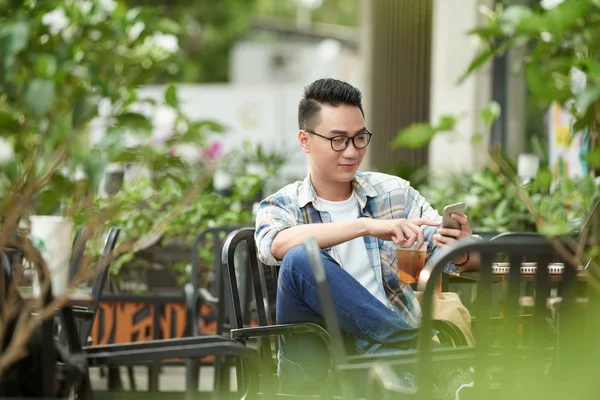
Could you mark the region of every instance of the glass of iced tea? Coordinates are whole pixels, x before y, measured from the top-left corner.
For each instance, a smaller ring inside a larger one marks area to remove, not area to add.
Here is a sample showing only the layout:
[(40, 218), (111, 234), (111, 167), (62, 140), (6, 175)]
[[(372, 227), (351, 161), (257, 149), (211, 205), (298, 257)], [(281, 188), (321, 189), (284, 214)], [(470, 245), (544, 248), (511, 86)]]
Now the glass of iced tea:
[(425, 265), (425, 261), (427, 253), (428, 242), (425, 242), (419, 249), (415, 243), (409, 248), (396, 247), (396, 253), (398, 269), (398, 276), (401, 283), (412, 284), (417, 283), (421, 272)]

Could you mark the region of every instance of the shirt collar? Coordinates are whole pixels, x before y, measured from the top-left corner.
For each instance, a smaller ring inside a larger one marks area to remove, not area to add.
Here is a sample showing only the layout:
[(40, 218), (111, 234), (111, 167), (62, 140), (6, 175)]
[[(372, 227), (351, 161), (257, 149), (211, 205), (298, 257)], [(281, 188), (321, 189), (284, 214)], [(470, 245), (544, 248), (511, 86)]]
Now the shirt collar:
[[(368, 197), (377, 197), (377, 191), (360, 175), (364, 175), (360, 172), (357, 172), (352, 182), (353, 188), (357, 196), (361, 209), (365, 208)], [(316, 208), (317, 195), (312, 184), (310, 177), (310, 171), (301, 184), (298, 190), (298, 206), (301, 208), (305, 207), (309, 202)]]

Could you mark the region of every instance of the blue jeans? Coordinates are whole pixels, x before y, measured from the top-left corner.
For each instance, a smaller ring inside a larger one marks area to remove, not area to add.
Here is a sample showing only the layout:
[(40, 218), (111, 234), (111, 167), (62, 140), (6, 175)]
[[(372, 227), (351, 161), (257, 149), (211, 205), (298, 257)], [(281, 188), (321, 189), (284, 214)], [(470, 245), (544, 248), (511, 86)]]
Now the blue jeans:
[[(382, 303), (349, 274), (327, 253), (322, 252), (327, 278), (339, 323), (345, 335), (345, 347), (352, 353), (371, 353), (416, 348), (418, 329), (411, 327), (397, 314)], [(279, 274), (277, 293), (276, 316), (277, 322), (282, 324), (291, 323), (310, 322), (323, 325), (322, 310), (318, 296), (318, 291), (306, 253), (301, 245), (290, 250), (283, 258)], [(280, 340), (279, 367), (278, 371), (281, 390), (288, 393), (316, 394), (324, 380), (330, 367), (330, 357), (326, 346), (320, 338), (309, 334), (284, 336)]]

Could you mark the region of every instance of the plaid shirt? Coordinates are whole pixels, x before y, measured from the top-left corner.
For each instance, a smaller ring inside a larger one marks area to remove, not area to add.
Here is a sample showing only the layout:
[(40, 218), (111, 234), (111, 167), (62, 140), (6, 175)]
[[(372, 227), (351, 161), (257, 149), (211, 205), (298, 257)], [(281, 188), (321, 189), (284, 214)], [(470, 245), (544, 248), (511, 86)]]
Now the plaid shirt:
[[(307, 223), (331, 223), (330, 214), (322, 209), (308, 174), (304, 181), (290, 184), (263, 200), (259, 205), (256, 221), (256, 241), (260, 260), (267, 265), (279, 265), (280, 261), (273, 256), (270, 249), (275, 236), (284, 229)], [(419, 193), (406, 180), (386, 174), (371, 172), (357, 172), (352, 184), (359, 202), (361, 216), (378, 219), (419, 219), (422, 206), (424, 217), (437, 222), (441, 222), (441, 217)], [(398, 277), (394, 243), (371, 236), (363, 236), (370, 262), (378, 281), (383, 287), (391, 309), (403, 317), (406, 322), (416, 327), (420, 324), (421, 316), (420, 306), (410, 285), (400, 283)], [(437, 227), (425, 226), (424, 231), (425, 241), (429, 242), (428, 257), (435, 251), (432, 235), (437, 231)], [(342, 264), (336, 252), (330, 248), (325, 250), (338, 262)], [(450, 263), (446, 268), (447, 273), (455, 270)]]

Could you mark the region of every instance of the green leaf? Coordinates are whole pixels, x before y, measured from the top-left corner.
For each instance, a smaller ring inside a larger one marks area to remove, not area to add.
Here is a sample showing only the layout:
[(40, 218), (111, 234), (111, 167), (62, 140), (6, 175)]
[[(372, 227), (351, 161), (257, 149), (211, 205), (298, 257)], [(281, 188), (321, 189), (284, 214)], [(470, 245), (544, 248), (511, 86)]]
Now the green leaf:
[(76, 102), (73, 111), (73, 116), (72, 123), (75, 128), (78, 128), (90, 120), (97, 114), (98, 100), (97, 96), (86, 95), (82, 95)]
[(432, 139), (435, 134), (453, 130), (456, 123), (456, 118), (450, 115), (442, 115), (437, 125), (433, 126), (430, 124), (422, 123), (412, 124), (407, 128), (400, 131), (392, 142), (393, 147), (422, 148)]
[(35, 116), (40, 117), (47, 113), (51, 106), (55, 96), (55, 88), (54, 81), (43, 79), (34, 79), (27, 87), (25, 95), (25, 101)]
[(452, 116), (448, 115), (442, 115), (439, 122), (438, 123), (434, 128), (436, 132), (440, 132), (449, 131), (453, 130), (456, 123), (456, 118)]
[(468, 31), (467, 34), (470, 36), (476, 36), (485, 39), (493, 38), (497, 36), (502, 34), (502, 32), (497, 25), (490, 25), (484, 26), (479, 26)]
[(36, 56), (35, 66), (36, 76), (43, 78), (49, 78), (53, 77), (56, 73), (57, 65), (56, 58), (51, 55), (44, 54)]
[(520, 21), (528, 17), (532, 14), (532, 10), (528, 7), (520, 5), (512, 5), (507, 7), (501, 15), (501, 20), (513, 24), (517, 25)]
[(135, 133), (140, 133), (146, 135), (151, 134), (152, 130), (152, 122), (145, 116), (139, 113), (127, 112), (128, 113), (121, 114), (116, 117), (117, 124), (120, 128), (124, 128), (131, 129)]
[(176, 87), (172, 84), (170, 85), (169, 85), (165, 92), (165, 103), (170, 106), (174, 108), (177, 108), (179, 104)]
[(4, 57), (3, 63), (7, 68), (13, 64), (14, 56), (26, 48), (29, 38), (29, 27), (27, 23), (23, 22), (17, 22), (10, 25), (6, 25), (0, 32), (0, 39), (4, 39), (0, 43), (2, 43), (3, 47), (0, 52)]
[(60, 207), (61, 201), (64, 197), (64, 193), (58, 190), (49, 189), (43, 192), (36, 198), (35, 203), (35, 208), (37, 213), (44, 215), (51, 215), (56, 213)]
[(0, 109), (0, 130), (4, 133), (14, 133), (19, 131), (20, 127), (19, 119), (19, 115), (6, 109)]
[(576, 106), (579, 112), (585, 113), (590, 106), (597, 101), (600, 96), (600, 86), (588, 86), (585, 90), (576, 97)]
[(2, 174), (6, 176), (10, 182), (16, 182), (20, 177), (19, 173), (20, 171), (20, 161), (17, 154), (14, 159), (2, 165)]
[(543, 188), (549, 188), (552, 182), (553, 178), (552, 172), (547, 168), (540, 168), (536, 176), (536, 180), (537, 184), (541, 186)]
[(209, 134), (218, 133), (222, 133), (225, 131), (224, 127), (216, 122), (212, 121), (201, 121), (189, 123), (188, 128), (184, 134), (180, 136), (174, 136), (172, 139), (172, 143), (185, 143), (202, 144), (205, 140)]
[(484, 135), (480, 133), (476, 133), (471, 136), (471, 144), (476, 145), (482, 143), (483, 139), (484, 139)]
[(600, 167), (600, 148), (596, 148), (585, 156), (586, 161), (587, 161), (590, 166), (596, 168)]
[(466, 71), (458, 80), (458, 84), (462, 84), (472, 73), (482, 67), (486, 63), (495, 55), (498, 50), (495, 48), (483, 50), (478, 53), (476, 57), (472, 60), (468, 67)]
[(596, 119), (595, 107), (589, 107), (583, 114), (579, 114), (574, 120), (573, 128), (570, 131), (570, 136), (572, 140), (572, 136), (582, 131), (591, 126), (595, 123)]
[(487, 126), (491, 126), (497, 119), (501, 115), (501, 110), (500, 106), (497, 102), (493, 101), (482, 110), (480, 114), (483, 121)]
[(73, 131), (71, 123), (72, 119), (71, 111), (54, 119), (51, 123), (49, 131), (49, 136), (45, 142), (53, 148), (69, 139), (70, 136)]
[(413, 124), (404, 130), (399, 132), (395, 139), (392, 141), (393, 147), (419, 148), (425, 146), (432, 138), (436, 132), (432, 126), (424, 123)]
[(204, 120), (200, 121), (195, 121), (190, 123), (190, 129), (201, 130), (212, 133), (223, 133), (226, 131), (226, 127), (220, 123), (216, 121), (212, 120)]
[(551, 237), (555, 237), (564, 235), (570, 232), (570, 228), (567, 223), (563, 222), (555, 221), (557, 222), (549, 222), (538, 225), (538, 232), (545, 236)]
[(83, 169), (88, 180), (90, 187), (99, 187), (104, 171), (105, 166), (99, 154), (90, 153), (90, 157), (86, 157), (83, 161)]

